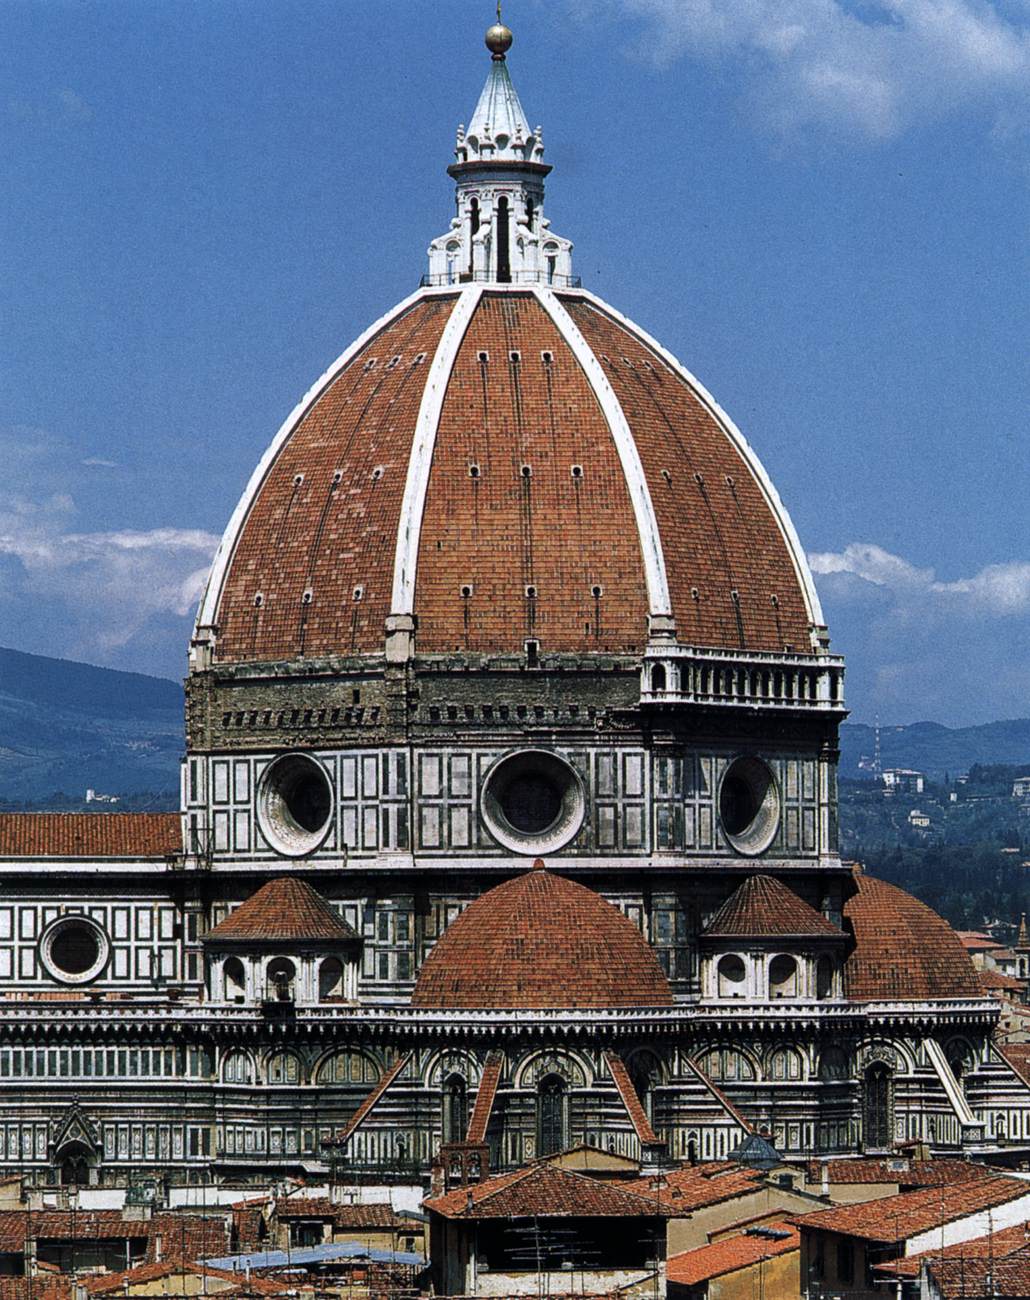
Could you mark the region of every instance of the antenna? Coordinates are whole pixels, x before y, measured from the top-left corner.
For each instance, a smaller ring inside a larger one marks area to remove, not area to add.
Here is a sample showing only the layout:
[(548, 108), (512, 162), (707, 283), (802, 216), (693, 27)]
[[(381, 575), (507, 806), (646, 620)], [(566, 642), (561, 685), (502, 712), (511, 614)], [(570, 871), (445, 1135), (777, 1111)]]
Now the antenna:
[(501, 0), (498, 0), (497, 7), (497, 21), (500, 25), (502, 21), (502, 7)]

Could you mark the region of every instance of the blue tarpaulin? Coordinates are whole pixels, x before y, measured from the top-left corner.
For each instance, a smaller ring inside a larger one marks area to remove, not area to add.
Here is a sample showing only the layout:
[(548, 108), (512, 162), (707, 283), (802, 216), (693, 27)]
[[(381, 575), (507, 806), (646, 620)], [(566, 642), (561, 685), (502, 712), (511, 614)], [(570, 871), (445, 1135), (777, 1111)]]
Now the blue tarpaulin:
[(206, 1259), (202, 1262), (211, 1267), (242, 1273), (259, 1270), (310, 1265), (350, 1259), (366, 1259), (372, 1262), (424, 1267), (427, 1262), (423, 1256), (413, 1253), (371, 1247), (359, 1241), (342, 1241), (285, 1250), (273, 1250)]

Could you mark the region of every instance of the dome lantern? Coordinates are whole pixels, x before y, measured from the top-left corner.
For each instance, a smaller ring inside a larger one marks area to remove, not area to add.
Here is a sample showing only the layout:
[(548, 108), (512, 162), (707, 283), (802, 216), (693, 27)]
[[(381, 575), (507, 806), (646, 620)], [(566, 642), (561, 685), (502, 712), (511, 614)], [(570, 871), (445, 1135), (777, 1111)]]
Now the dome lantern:
[(486, 32), (486, 44), (492, 55), (491, 68), (469, 124), (458, 126), (454, 163), (447, 170), (457, 184), (457, 212), (447, 233), (434, 240), (429, 249), (429, 283), (434, 285), (479, 282), (526, 284), (544, 283), (566, 288), (572, 283), (571, 242), (554, 234), (543, 214), (544, 180), (552, 168), (545, 164), (542, 127), (531, 128), (508, 71), (506, 53), (513, 41), (511, 30), (499, 21)]

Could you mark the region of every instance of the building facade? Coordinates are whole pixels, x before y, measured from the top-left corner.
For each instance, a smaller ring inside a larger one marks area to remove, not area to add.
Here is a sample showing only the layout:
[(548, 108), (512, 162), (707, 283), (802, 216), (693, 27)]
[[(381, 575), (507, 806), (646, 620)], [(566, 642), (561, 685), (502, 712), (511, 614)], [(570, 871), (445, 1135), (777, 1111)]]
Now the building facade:
[(1030, 1094), (990, 1044), (997, 1016), (955, 934), (923, 904), (841, 862), (837, 837), (837, 729), (845, 714), (842, 659), (833, 654), (805, 554), (775, 489), (745, 438), (700, 383), (648, 334), (578, 284), (571, 249), (545, 218), (542, 131), (530, 127), (508, 73), (509, 32), (493, 27), (484, 92), (454, 154), (455, 218), (431, 246), (424, 285), (356, 339), (295, 408), (258, 464), (220, 543), (190, 649), (181, 815), (0, 818), (0, 1166), (63, 1181), (116, 1182), (163, 1172), (182, 1183), (333, 1173), (340, 1181), (424, 1179), (442, 1144), (496, 1170), (578, 1142), (653, 1161), (719, 1157), (762, 1128), (787, 1157), (889, 1150), (902, 1141), (953, 1151), (1030, 1138)]

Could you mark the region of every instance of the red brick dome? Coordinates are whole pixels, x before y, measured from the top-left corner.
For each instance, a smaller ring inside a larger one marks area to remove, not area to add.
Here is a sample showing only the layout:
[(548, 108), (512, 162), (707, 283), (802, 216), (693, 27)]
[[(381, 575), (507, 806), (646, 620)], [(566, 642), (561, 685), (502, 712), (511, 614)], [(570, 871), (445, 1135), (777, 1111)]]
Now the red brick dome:
[(320, 380), (287, 421), (256, 471), (222, 541), (198, 622), (219, 661), (264, 661), (383, 652), (385, 623), (392, 614), (416, 619), (418, 652), (517, 652), (532, 637), (545, 652), (638, 652), (655, 617), (687, 644), (743, 650), (808, 653), (822, 617), (805, 557), (774, 489), (746, 442), (701, 386), (647, 335), (586, 292), (491, 285), (419, 292), (372, 328)]
[(976, 998), (984, 996), (971, 960), (952, 926), (929, 907), (901, 889), (876, 878), (855, 873), (856, 892), (844, 905), (844, 916), (854, 935), (854, 948), (845, 962), (845, 985), (848, 998), (858, 1001), (957, 998)]
[(452, 922), (423, 965), (412, 996), (412, 1005), (429, 1009), (507, 1009), (660, 1007), (672, 1005), (672, 993), (655, 955), (631, 921), (594, 891), (544, 870), (539, 862), (535, 869), (491, 889), (473, 902)]

